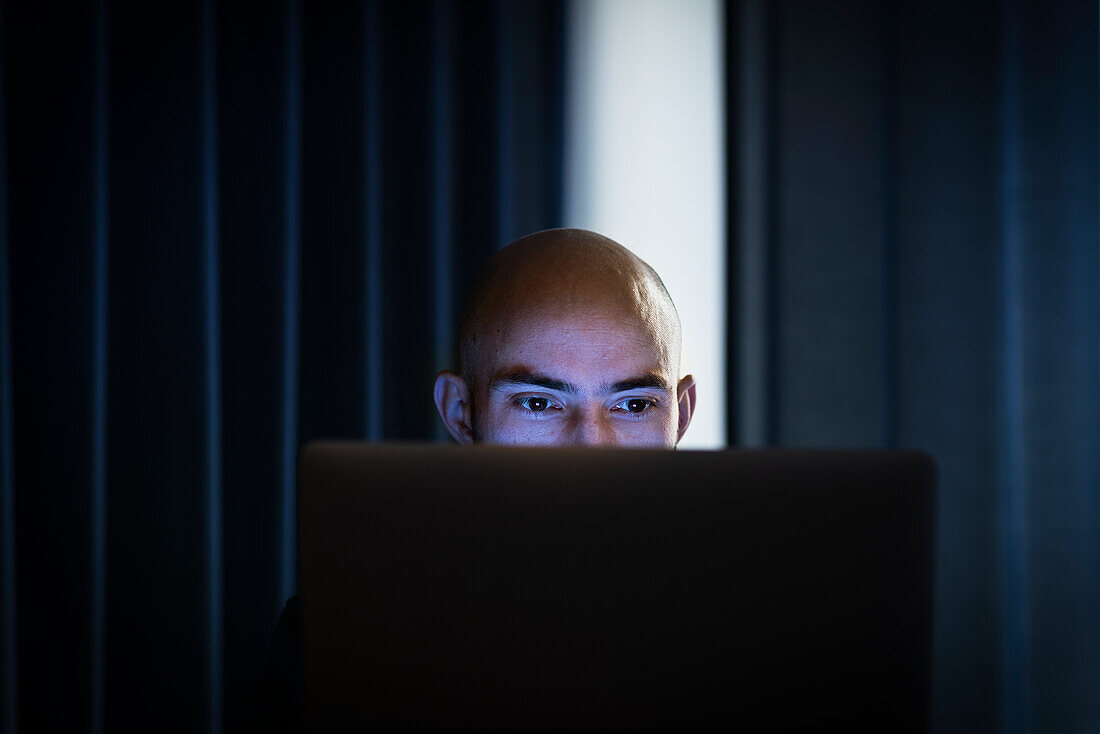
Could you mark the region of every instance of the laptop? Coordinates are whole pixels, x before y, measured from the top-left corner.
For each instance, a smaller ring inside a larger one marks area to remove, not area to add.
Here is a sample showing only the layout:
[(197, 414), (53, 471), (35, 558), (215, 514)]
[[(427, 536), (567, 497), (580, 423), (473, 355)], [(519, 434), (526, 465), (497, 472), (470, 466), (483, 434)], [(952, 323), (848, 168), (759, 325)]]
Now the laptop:
[(929, 710), (935, 465), (920, 452), (552, 449), (318, 442), (303, 448), (299, 465), (300, 561), (307, 711), (309, 730), (453, 731), (676, 730), (798, 731), (828, 725), (863, 731), (925, 731)]

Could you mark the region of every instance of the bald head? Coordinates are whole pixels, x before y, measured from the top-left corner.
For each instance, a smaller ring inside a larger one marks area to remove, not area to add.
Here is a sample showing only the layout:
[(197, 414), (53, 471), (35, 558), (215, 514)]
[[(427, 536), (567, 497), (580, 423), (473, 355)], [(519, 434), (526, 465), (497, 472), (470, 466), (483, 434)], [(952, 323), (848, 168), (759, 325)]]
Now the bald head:
[(479, 271), (470, 290), (459, 332), (460, 374), (443, 369), (436, 378), (434, 398), (441, 417), (452, 436), (461, 443), (557, 445), (674, 446), (689, 425), (696, 393), (692, 376), (679, 377), (681, 332), (678, 314), (662, 282), (653, 269), (626, 248), (601, 235), (584, 230), (560, 229), (539, 232), (521, 239), (492, 256)]
[(459, 331), (460, 370), (473, 387), (482, 375), (487, 355), (500, 346), (500, 341), (508, 338), (513, 326), (539, 314), (563, 317), (578, 314), (601, 314), (608, 317), (636, 320), (649, 333), (664, 356), (679, 370), (681, 330), (678, 314), (666, 288), (653, 268), (625, 247), (602, 235), (582, 229), (550, 229), (523, 237), (494, 254), (479, 270), (470, 289)]

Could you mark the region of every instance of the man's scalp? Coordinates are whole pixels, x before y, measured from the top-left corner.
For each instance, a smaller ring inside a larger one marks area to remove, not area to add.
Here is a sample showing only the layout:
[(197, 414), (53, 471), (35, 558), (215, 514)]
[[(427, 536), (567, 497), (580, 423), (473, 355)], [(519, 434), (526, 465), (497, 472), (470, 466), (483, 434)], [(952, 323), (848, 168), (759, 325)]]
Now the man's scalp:
[(629, 313), (647, 323), (667, 341), (679, 365), (680, 325), (678, 314), (665, 286), (653, 268), (617, 242), (594, 232), (580, 229), (550, 229), (526, 236), (495, 253), (478, 271), (469, 291), (459, 329), (458, 339), (460, 370), (473, 390), (479, 381), (483, 352), (508, 323), (521, 314), (547, 309), (575, 310), (580, 309), (606, 313), (618, 311)]

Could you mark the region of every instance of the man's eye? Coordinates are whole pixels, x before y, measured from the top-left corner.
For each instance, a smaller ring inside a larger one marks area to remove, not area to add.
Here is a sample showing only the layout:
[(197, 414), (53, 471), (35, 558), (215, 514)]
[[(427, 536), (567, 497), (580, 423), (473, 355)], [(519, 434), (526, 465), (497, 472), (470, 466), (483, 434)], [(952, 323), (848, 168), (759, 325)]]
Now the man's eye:
[(654, 404), (654, 401), (640, 398), (630, 398), (619, 403), (614, 407), (628, 412), (637, 414), (645, 411)]
[(518, 401), (521, 406), (533, 412), (541, 412), (546, 410), (550, 406), (549, 399), (542, 397), (526, 397), (528, 398), (523, 398)]

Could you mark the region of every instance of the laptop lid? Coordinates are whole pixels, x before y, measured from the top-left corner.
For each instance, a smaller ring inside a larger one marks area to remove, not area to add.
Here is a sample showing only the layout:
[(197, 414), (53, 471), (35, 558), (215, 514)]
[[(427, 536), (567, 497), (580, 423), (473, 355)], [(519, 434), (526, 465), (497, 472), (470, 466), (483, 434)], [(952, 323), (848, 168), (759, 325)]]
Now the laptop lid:
[(376, 726), (391, 730), (633, 730), (701, 725), (790, 731), (831, 722), (862, 730), (923, 731), (927, 723), (930, 657), (934, 462), (916, 452), (692, 451), (553, 449), (313, 443), (300, 454), (300, 554), (308, 719), (314, 732)]

